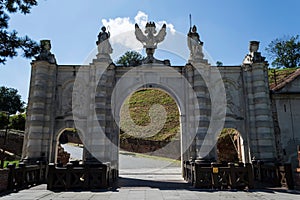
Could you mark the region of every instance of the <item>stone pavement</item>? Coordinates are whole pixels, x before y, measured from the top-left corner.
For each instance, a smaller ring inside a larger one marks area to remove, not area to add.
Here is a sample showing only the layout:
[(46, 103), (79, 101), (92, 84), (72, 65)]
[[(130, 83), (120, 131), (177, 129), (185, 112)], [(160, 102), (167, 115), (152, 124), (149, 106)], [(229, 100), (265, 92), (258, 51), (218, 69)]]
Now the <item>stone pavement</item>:
[(300, 199), (300, 193), (272, 191), (271, 190), (267, 191), (268, 190), (263, 191), (255, 190), (247, 192), (243, 191), (226, 191), (204, 190), (199, 190), (188, 188), (179, 188), (175, 189), (166, 187), (167, 188), (144, 187), (121, 187), (114, 191), (96, 191), (92, 192), (88, 191), (70, 192), (54, 192), (46, 190), (46, 185), (41, 185), (29, 189), (20, 191), (16, 193), (12, 193), (5, 196), (0, 197), (1, 200), (37, 200), (82, 200), (80, 199), (89, 200), (199, 200), (197, 199), (206, 200), (224, 199), (229, 200), (237, 199), (250, 200), (293, 200)]

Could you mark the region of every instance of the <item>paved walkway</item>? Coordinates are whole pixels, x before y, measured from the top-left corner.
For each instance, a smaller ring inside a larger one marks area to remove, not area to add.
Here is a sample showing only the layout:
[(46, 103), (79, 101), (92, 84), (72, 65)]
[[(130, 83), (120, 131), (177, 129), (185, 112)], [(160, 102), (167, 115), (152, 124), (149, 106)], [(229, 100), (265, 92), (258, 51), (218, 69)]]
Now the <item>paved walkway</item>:
[(239, 200), (239, 199), (246, 200), (295, 200), (300, 198), (300, 193), (296, 194), (285, 192), (267, 191), (263, 191), (255, 190), (249, 192), (239, 191), (217, 191), (201, 190), (197, 190), (190, 188), (179, 188), (175, 189), (171, 187), (164, 187), (163, 188), (164, 184), (159, 185), (150, 187), (143, 186), (135, 187), (122, 187), (114, 191), (98, 191), (92, 192), (88, 191), (80, 192), (54, 192), (46, 190), (46, 185), (41, 185), (30, 189), (24, 190), (4, 196), (0, 197), (1, 200), (73, 200), (82, 200), (80, 199), (89, 200), (199, 200), (215, 200), (219, 199), (234, 200), (232, 199)]

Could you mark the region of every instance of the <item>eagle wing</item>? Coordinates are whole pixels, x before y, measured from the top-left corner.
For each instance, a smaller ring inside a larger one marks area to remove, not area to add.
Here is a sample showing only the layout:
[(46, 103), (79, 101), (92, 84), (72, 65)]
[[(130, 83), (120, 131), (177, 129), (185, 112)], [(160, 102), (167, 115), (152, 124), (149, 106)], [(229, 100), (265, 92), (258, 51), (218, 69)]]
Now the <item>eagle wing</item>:
[(143, 33), (141, 29), (139, 28), (138, 24), (135, 24), (135, 33), (137, 40), (138, 40), (142, 43), (144, 44), (147, 40), (147, 38)]
[(163, 41), (166, 35), (166, 24), (163, 24), (162, 28), (161, 29), (157, 35), (155, 37), (156, 42), (159, 43)]

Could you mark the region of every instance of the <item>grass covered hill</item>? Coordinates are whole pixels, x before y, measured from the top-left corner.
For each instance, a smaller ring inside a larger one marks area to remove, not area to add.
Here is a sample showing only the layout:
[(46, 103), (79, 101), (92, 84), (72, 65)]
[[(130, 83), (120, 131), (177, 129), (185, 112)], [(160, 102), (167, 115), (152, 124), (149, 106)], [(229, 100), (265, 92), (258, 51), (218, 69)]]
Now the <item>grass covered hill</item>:
[(124, 130), (128, 130), (127, 125), (130, 117), (136, 125), (141, 126), (146, 126), (151, 123), (151, 119), (149, 113), (151, 107), (156, 104), (163, 106), (165, 110), (166, 114), (166, 121), (161, 130), (156, 134), (149, 137), (143, 138), (144, 140), (163, 141), (167, 140), (171, 140), (177, 136), (179, 137), (180, 127), (179, 120), (179, 113), (177, 105), (174, 99), (167, 93), (157, 89), (149, 89), (145, 90), (140, 90), (131, 95), (129, 99), (128, 99), (123, 103), (129, 106), (130, 116), (121, 112), (121, 140), (127, 138), (131, 138), (138, 133), (133, 132), (141, 130), (129, 130), (132, 132), (124, 132)]

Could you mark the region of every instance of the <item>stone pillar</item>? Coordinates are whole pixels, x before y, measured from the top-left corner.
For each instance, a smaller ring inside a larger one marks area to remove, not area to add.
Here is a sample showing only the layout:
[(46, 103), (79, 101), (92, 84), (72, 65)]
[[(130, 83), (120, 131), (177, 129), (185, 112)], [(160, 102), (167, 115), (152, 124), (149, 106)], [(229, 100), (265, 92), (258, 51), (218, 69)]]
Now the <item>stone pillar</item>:
[(110, 83), (108, 83), (107, 79), (110, 75), (109, 71), (111, 66), (112, 61), (110, 55), (113, 50), (111, 47), (109, 40), (110, 34), (106, 31), (105, 27), (102, 27), (102, 31), (103, 32), (99, 33), (97, 44), (98, 50), (97, 58), (92, 61), (94, 62), (90, 64), (90, 71), (89, 78), (90, 82), (89, 93), (89, 109), (87, 119), (87, 136), (85, 142), (87, 149), (85, 156), (85, 163), (103, 163), (111, 161), (111, 157), (109, 145), (110, 143), (109, 139), (107, 136), (106, 132), (110, 132), (110, 127), (107, 126), (107, 110), (107, 106), (109, 106), (107, 98), (111, 96), (108, 94), (107, 89), (109, 89)]
[[(207, 85), (203, 77), (204, 74), (206, 78), (209, 77), (210, 71), (210, 67), (207, 62), (207, 60), (202, 60), (197, 61), (193, 61), (192, 63), (185, 66), (185, 74), (186, 78), (193, 88), (193, 92), (196, 94), (198, 102), (199, 107), (196, 113), (194, 109), (195, 102), (190, 102), (192, 97), (188, 98), (186, 101), (188, 106), (187, 109), (189, 112), (189, 119), (195, 121), (195, 126), (192, 131), (197, 131), (196, 137), (195, 137), (190, 149), (191, 154), (189, 155), (193, 159), (213, 159), (214, 155), (213, 151), (208, 150), (210, 145), (214, 145), (212, 141), (205, 144), (203, 144), (205, 136), (206, 137), (209, 125), (210, 98), (208, 90)], [(187, 131), (189, 131), (190, 127), (189, 126)], [(202, 156), (205, 154), (205, 157)], [(197, 68), (196, 70), (195, 65)]]
[(49, 40), (41, 40), (41, 51), (40, 55), (36, 57), (36, 61), (32, 62), (31, 76), (29, 94), (27, 113), (26, 122), (26, 126), (23, 146), (22, 159), (26, 162), (34, 162), (37, 160), (43, 160), (47, 161), (51, 151), (51, 143), (54, 127), (54, 113), (55, 99), (56, 77), (56, 72), (57, 68), (56, 61), (54, 55), (50, 51), (51, 45)]
[[(190, 92), (194, 92), (192, 91), (184, 91), (185, 93), (185, 114), (184, 112), (182, 117), (181, 115), (181, 120), (185, 120), (181, 123), (185, 125), (186, 126), (182, 127), (182, 132), (187, 134), (185, 136), (182, 136), (182, 147), (186, 147), (190, 144), (186, 144), (192, 140), (193, 142), (191, 143), (189, 148), (184, 152), (182, 152), (183, 156), (182, 160), (196, 159), (196, 142), (195, 138), (189, 138), (190, 134), (188, 134), (191, 131), (196, 131), (196, 126), (191, 128), (191, 124), (187, 123), (188, 121), (194, 119), (195, 121), (195, 116), (193, 116), (194, 106), (193, 106), (195, 102), (191, 102), (192, 98), (192, 97), (189, 96)], [(184, 71), (184, 75), (186, 79), (191, 86), (193, 86), (194, 80), (194, 70), (193, 66), (189, 64), (185, 66)]]
[(85, 141), (85, 145), (87, 146), (87, 150), (85, 157), (85, 163), (91, 163), (106, 162), (105, 150), (106, 140), (105, 130), (106, 124), (106, 91), (105, 93), (106, 71), (105, 73), (108, 63), (104, 61), (97, 60), (96, 58), (90, 66), (90, 79), (89, 77), (90, 82), (88, 90), (89, 90), (88, 96), (89, 102), (89, 106), (87, 118), (87, 133)]
[(119, 148), (118, 142), (119, 144), (119, 129), (116, 123), (114, 118), (113, 118), (111, 100), (113, 91), (116, 83), (115, 78), (116, 80), (115, 74), (116, 76), (115, 66), (114, 64), (110, 64), (106, 72), (106, 124), (105, 129), (106, 139), (108, 140), (105, 147), (106, 151), (105, 152), (105, 157), (111, 160), (111, 165), (114, 169), (118, 169), (119, 151), (118, 146)]
[(40, 159), (45, 159), (49, 156), (50, 150), (51, 138), (53, 127), (53, 111), (52, 107), (54, 103), (54, 94), (56, 79), (56, 64), (51, 64), (45, 61), (34, 61), (32, 64), (32, 68), (30, 86), (27, 114), (26, 123), (26, 127), (24, 140), (23, 151), (22, 159), (30, 161), (34, 161)]
[[(212, 150), (210, 146), (214, 146), (214, 138), (208, 138), (207, 136), (213, 137), (214, 133), (208, 133), (211, 117), (210, 119), (211, 107), (211, 101), (209, 92), (208, 85), (210, 81), (211, 75), (210, 65), (208, 64), (207, 60), (201, 60), (193, 65), (197, 66), (197, 70), (195, 74), (194, 89), (197, 95), (198, 102), (199, 106), (200, 114), (197, 118), (199, 122), (198, 133), (197, 131), (196, 141), (197, 159), (202, 160), (214, 160), (216, 158), (214, 148)], [(206, 142), (205, 140), (206, 137)]]
[(272, 161), (276, 159), (275, 139), (274, 134), (270, 95), (269, 94), (268, 78), (267, 71), (268, 63), (266, 62), (264, 57), (262, 57), (260, 52), (258, 52), (259, 42), (255, 41), (250, 41), (250, 52), (245, 58), (243, 62), (243, 66), (244, 72), (243, 74), (245, 83), (245, 95), (247, 114), (248, 126), (247, 130), (249, 138), (250, 156), (252, 158), (268, 161)]

